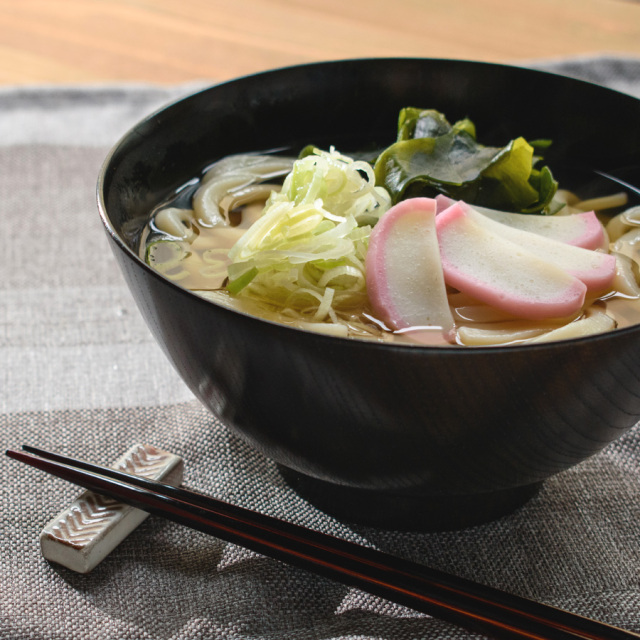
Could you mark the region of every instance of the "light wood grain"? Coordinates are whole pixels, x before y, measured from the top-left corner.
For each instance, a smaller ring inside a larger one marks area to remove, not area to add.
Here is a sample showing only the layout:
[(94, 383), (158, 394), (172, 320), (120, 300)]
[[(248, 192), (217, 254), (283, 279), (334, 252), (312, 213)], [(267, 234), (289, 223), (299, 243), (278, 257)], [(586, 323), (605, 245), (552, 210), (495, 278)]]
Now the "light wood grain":
[(370, 56), (414, 56), (462, 58), (501, 62), (517, 62), (532, 59), (607, 53), (640, 56), (640, 2), (633, 0), (399, 0), (0, 0), (0, 83), (9, 84), (133, 81), (172, 83), (204, 79), (221, 80), (273, 67), (318, 60)]

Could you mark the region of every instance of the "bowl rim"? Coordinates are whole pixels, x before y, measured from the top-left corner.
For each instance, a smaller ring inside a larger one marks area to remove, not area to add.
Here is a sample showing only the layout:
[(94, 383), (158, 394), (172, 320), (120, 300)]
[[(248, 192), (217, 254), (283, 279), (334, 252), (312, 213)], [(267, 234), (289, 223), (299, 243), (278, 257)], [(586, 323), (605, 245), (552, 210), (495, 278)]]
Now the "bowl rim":
[[(114, 228), (105, 202), (105, 182), (108, 171), (114, 158), (122, 146), (135, 135), (140, 135), (139, 129), (150, 123), (160, 114), (176, 108), (181, 104), (218, 88), (249, 81), (258, 77), (266, 77), (297, 70), (335, 67), (347, 64), (412, 63), (454, 64), (463, 66), (507, 69), (527, 74), (549, 76), (561, 79), (565, 82), (595, 87), (599, 90), (640, 104), (640, 99), (628, 93), (587, 80), (544, 69), (539, 69), (513, 63), (502, 63), (459, 58), (400, 57), (363, 57), (322, 60), (276, 67), (242, 75), (198, 88), (170, 101), (154, 110), (128, 128), (111, 147), (100, 166), (96, 186), (96, 196), (98, 212), (104, 228), (114, 244), (149, 275), (181, 294), (200, 304), (214, 305), (220, 312), (243, 316), (251, 321), (265, 323), (284, 331), (292, 331), (310, 336), (317, 340), (333, 343), (358, 345), (362, 348), (438, 353), (460, 353), (481, 355), (550, 349), (557, 345), (576, 345), (620, 338), (640, 331), (640, 323), (608, 332), (541, 343), (522, 343), (490, 346), (432, 345), (386, 342), (381, 342), (354, 337), (333, 336), (288, 325), (256, 316), (244, 311), (232, 308), (207, 299), (165, 277), (145, 263)], [(640, 196), (640, 185), (632, 185), (625, 183)]]

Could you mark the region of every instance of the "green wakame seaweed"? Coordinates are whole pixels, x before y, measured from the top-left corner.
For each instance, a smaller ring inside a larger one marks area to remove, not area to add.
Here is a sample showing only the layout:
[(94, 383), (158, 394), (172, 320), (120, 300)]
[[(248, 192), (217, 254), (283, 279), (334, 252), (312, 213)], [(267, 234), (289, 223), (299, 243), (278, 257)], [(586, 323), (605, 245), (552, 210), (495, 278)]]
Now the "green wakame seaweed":
[(488, 147), (477, 142), (475, 126), (469, 119), (463, 119), (451, 125), (439, 111), (413, 108), (405, 108), (400, 112), (397, 141), (381, 153), (375, 163), (376, 182), (388, 190), (394, 203), (410, 197), (433, 197), (440, 193), (457, 200), (463, 200), (480, 206), (521, 213), (549, 214), (551, 201), (557, 189), (557, 183), (548, 167), (534, 168), (541, 158), (536, 153), (548, 147), (550, 141), (540, 140), (530, 143), (520, 136), (503, 147)]

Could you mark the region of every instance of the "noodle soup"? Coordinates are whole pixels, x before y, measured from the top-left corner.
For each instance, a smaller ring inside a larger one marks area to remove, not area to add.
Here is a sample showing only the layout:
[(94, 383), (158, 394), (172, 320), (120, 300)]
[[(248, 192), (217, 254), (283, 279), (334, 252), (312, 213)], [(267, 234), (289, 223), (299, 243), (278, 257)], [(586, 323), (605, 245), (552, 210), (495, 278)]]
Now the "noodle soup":
[[(154, 211), (141, 239), (140, 257), (166, 277), (205, 298), (269, 320), (332, 335), (370, 340), (448, 346), (481, 346), (531, 343), (590, 335), (640, 322), (637, 241), (640, 237), (640, 208), (628, 206), (625, 193), (582, 201), (572, 192), (556, 189), (546, 167), (530, 182), (539, 187), (538, 211), (506, 212), (455, 199), (446, 191), (414, 196), (415, 184), (403, 183), (401, 196), (394, 198), (379, 170), (390, 150), (379, 154), (375, 166), (337, 152), (308, 149), (298, 159), (271, 155), (241, 155), (223, 159)], [(458, 244), (462, 237), (478, 255), (475, 263), (463, 266), (457, 248), (448, 249), (445, 240), (451, 237)], [(553, 286), (571, 289), (574, 300), (557, 305), (547, 290)], [(434, 236), (428, 255), (417, 235)], [(494, 247), (504, 247), (491, 265), (486, 262)], [(427, 297), (424, 293), (440, 270), (442, 276)], [(466, 132), (467, 120), (445, 130)], [(511, 155), (521, 152), (517, 140), (507, 149)], [(423, 232), (410, 231), (419, 217)]]

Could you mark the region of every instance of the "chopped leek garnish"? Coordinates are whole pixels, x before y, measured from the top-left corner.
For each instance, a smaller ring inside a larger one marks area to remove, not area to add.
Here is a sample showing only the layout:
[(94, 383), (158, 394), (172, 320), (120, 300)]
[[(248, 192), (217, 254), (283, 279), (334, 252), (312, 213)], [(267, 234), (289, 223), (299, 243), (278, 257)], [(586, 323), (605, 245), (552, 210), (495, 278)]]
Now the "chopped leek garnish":
[(148, 245), (145, 257), (147, 264), (171, 280), (180, 280), (190, 275), (183, 265), (183, 261), (191, 254), (185, 247), (186, 243), (179, 241), (162, 239), (154, 242)]
[(364, 162), (356, 161), (333, 150), (327, 152), (316, 149), (313, 153), (297, 160), (279, 192), (273, 192), (267, 202), (262, 215), (244, 234), (229, 252), (230, 260), (228, 290), (232, 293), (269, 301), (284, 309), (293, 309), (314, 321), (333, 320), (337, 310), (361, 303), (366, 297), (364, 258), (366, 254), (371, 226), (390, 206), (390, 199), (385, 189), (376, 186), (372, 167)]

